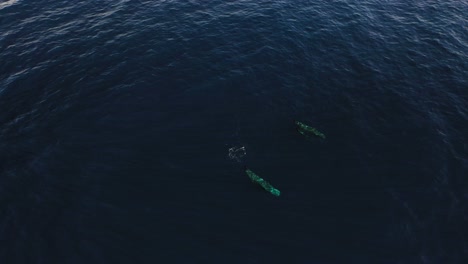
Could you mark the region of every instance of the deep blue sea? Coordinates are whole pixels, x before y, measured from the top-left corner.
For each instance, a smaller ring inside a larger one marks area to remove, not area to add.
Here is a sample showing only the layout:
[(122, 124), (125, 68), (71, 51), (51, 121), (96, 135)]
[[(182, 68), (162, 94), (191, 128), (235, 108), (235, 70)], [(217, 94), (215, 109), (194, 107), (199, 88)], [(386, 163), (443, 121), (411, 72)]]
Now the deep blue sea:
[[(447, 264), (468, 263), (468, 1), (460, 0), (103, 0), (0, 0), (0, 264), (208, 263), (361, 264)], [(243, 170), (246, 166), (280, 190), (282, 195), (277, 198), (252, 183)], [(326, 134), (326, 139), (306, 138), (296, 131), (295, 119), (307, 124)]]

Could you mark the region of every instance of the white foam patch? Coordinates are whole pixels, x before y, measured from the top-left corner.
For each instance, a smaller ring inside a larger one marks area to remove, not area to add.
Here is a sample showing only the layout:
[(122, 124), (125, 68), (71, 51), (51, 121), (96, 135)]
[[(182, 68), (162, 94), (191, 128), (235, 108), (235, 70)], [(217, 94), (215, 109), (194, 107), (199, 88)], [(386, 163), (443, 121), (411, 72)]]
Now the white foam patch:
[(21, 0), (7, 0), (9, 1), (0, 2), (0, 9), (2, 9), (13, 5), (19, 2)]
[(241, 162), (241, 159), (247, 154), (245, 146), (236, 146), (228, 149), (229, 152), (228, 155), (230, 159), (235, 160), (238, 162)]

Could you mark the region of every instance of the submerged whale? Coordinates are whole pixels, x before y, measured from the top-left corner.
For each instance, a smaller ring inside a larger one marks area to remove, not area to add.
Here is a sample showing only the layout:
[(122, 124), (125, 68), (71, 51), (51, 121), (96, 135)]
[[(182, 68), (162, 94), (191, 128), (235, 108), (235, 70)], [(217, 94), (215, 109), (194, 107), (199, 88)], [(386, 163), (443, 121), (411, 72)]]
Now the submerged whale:
[(258, 184), (262, 187), (267, 191), (276, 196), (280, 196), (280, 191), (274, 187), (262, 178), (257, 175), (252, 171), (251, 170), (246, 168), (245, 171), (246, 173), (252, 181)]

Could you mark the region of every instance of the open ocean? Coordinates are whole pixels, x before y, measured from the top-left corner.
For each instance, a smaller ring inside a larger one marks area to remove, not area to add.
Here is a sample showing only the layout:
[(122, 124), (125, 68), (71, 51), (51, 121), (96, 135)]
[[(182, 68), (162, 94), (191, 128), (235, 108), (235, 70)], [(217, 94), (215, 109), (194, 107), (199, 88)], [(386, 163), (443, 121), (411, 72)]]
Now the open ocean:
[[(401, 264), (468, 264), (468, 1), (462, 0), (121, 0), (0, 0), (0, 264), (208, 263)], [(277, 198), (252, 183), (244, 172), (245, 165), (282, 192)], [(307, 139), (295, 131), (295, 119), (310, 125), (327, 135), (325, 140)], [(243, 148), (245, 152), (229, 156), (229, 148)]]

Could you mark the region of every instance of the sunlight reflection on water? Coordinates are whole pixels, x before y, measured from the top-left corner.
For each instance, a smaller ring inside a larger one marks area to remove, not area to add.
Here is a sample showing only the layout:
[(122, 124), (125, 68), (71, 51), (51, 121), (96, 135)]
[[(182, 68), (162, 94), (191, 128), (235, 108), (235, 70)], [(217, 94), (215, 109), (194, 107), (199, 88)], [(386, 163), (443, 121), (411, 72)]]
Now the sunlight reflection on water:
[(0, 3), (0, 9), (2, 9), (10, 6), (15, 4), (19, 2), (19, 0), (7, 0), (9, 1), (1, 2)]

